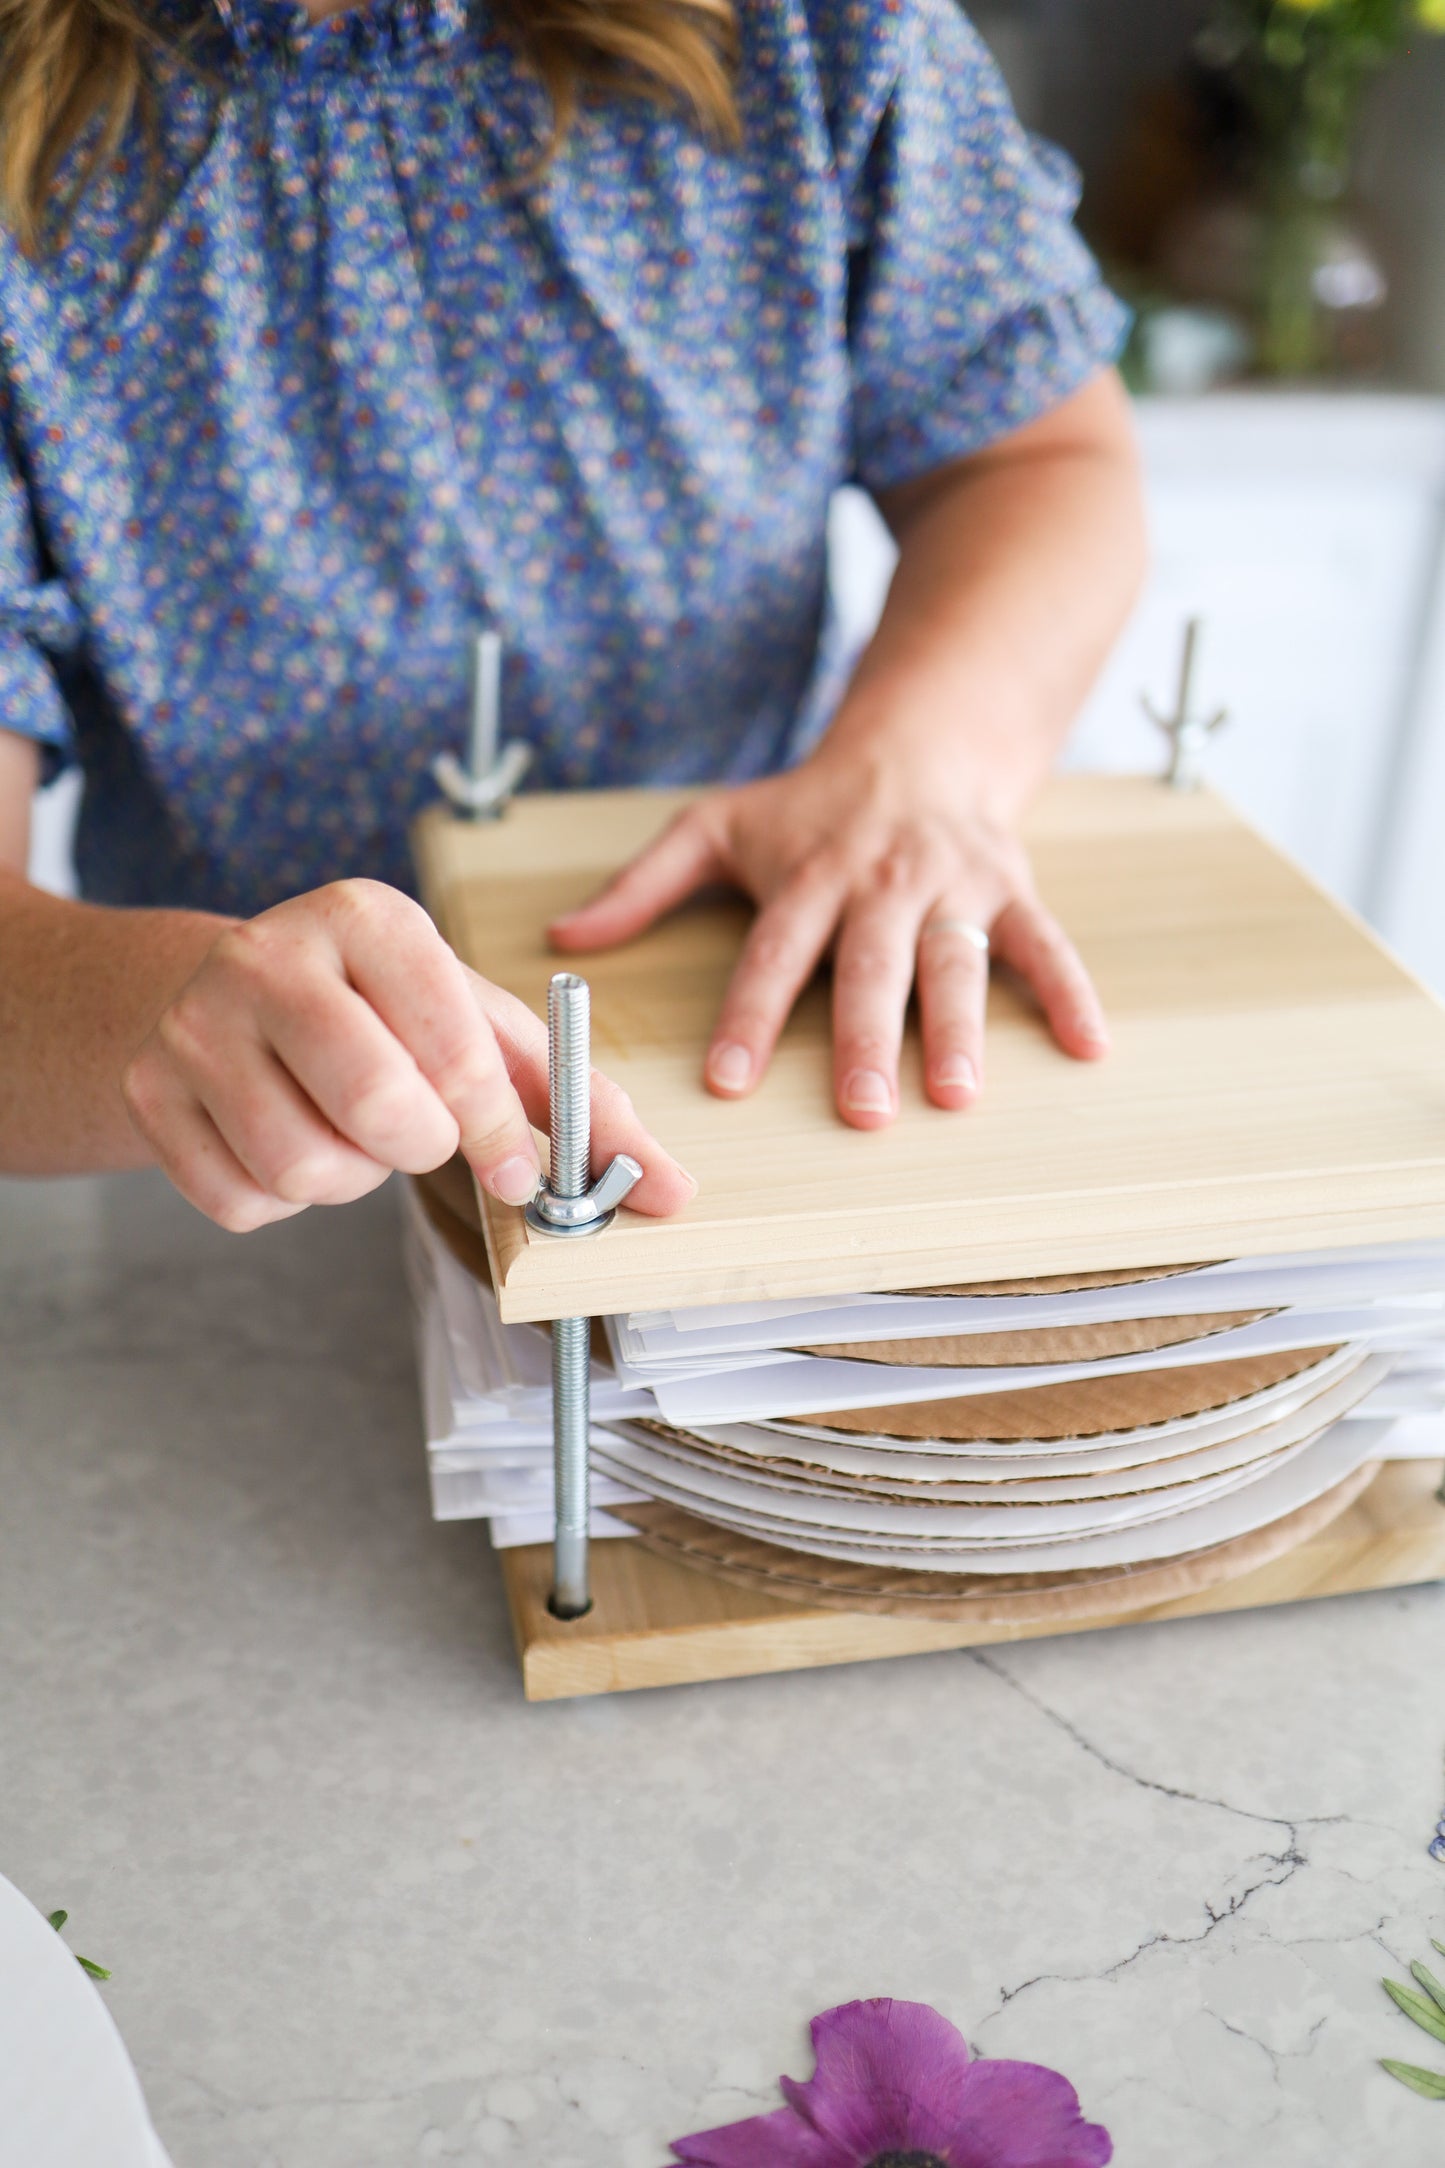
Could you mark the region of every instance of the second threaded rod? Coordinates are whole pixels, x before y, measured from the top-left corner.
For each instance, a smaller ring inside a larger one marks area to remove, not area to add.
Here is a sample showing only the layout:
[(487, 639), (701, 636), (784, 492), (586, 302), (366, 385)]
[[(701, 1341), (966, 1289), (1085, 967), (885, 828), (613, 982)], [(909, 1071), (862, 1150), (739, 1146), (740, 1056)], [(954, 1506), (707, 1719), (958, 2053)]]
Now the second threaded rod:
[[(627, 1153), (617, 1153), (596, 1183), (590, 1180), (591, 1134), (590, 988), (583, 978), (566, 972), (553, 975), (548, 989), (550, 1176), (526, 1209), (527, 1225), (547, 1237), (572, 1238), (596, 1235), (610, 1225), (619, 1206), (643, 1175), (643, 1167)], [(590, 1317), (571, 1316), (553, 1320), (552, 1367), (555, 1498), (554, 1575), (550, 1607), (558, 1618), (577, 1619), (590, 1609), (588, 1550), (590, 1527)]]
[[(590, 1320), (584, 1316), (555, 1319), (552, 1328), (552, 1378), (555, 1505), (552, 1611), (563, 1619), (580, 1617), (590, 1608), (589, 1553), (590, 1511)], [(573, 973), (556, 973), (548, 991), (550, 1137), (549, 1189), (560, 1198), (575, 1199), (585, 1195), (590, 1177), (590, 990), (586, 981)]]

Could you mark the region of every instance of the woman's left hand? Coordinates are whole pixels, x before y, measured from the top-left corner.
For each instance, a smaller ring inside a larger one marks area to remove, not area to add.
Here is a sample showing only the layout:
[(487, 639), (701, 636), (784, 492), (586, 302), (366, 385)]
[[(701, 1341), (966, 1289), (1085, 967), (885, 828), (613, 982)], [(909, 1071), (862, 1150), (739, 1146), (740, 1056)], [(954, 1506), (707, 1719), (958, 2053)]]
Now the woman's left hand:
[(759, 907), (708, 1049), (705, 1080), (718, 1095), (740, 1097), (760, 1081), (790, 1010), (827, 950), (833, 949), (834, 1092), (842, 1119), (860, 1129), (885, 1127), (898, 1112), (898, 1056), (910, 993), (918, 991), (928, 1097), (941, 1108), (967, 1108), (981, 1092), (989, 949), (1033, 988), (1059, 1046), (1081, 1060), (1102, 1055), (1108, 1043), (1100, 1003), (1072, 943), (1041, 903), (1011, 823), (1047, 771), (1136, 595), (1144, 559), (1142, 503), (1129, 402), (1113, 372), (1104, 371), (1056, 406), (982, 450), (878, 494), (900, 553), (881, 618), (823, 740), (796, 770), (701, 798), (592, 902), (552, 926), (556, 946), (581, 952), (630, 938), (706, 883), (732, 881)]
[(898, 1059), (910, 992), (918, 990), (928, 1098), (943, 1108), (966, 1108), (982, 1089), (985, 1002), (990, 951), (1032, 986), (1059, 1046), (1078, 1059), (1097, 1058), (1109, 1045), (1101, 1007), (1078, 953), (1035, 892), (1026, 855), (1013, 834), (972, 807), (959, 785), (896, 787), (885, 774), (824, 747), (790, 773), (709, 794), (683, 813), (596, 898), (549, 929), (556, 947), (580, 952), (626, 941), (704, 885), (727, 881), (751, 895), (759, 910), (726, 995), (706, 1059), (706, 1083), (719, 1096), (742, 1097), (761, 1079), (791, 1008), (829, 948), (833, 949), (834, 1088), (839, 1112), (851, 1126), (870, 1130), (888, 1125), (898, 1110)]

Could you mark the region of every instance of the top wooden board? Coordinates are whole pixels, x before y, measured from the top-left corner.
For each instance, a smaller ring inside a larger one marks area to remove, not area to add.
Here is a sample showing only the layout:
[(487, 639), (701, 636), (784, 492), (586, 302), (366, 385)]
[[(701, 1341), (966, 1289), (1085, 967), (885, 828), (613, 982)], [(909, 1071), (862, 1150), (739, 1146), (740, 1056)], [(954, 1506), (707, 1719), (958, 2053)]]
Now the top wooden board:
[[(1107, 1004), (1114, 1050), (1101, 1064), (1076, 1064), (1055, 1049), (1026, 998), (1000, 978), (990, 992), (987, 1097), (968, 1114), (931, 1109), (922, 1099), (916, 1038), (905, 1049), (900, 1120), (887, 1132), (852, 1132), (831, 1108), (827, 985), (805, 995), (764, 1084), (745, 1101), (718, 1101), (699, 1081), (707, 1039), (748, 919), (740, 902), (690, 905), (637, 941), (581, 963), (593, 989), (594, 1059), (630, 1092), (646, 1122), (702, 1184), (694, 1204), (672, 1221), (623, 1212), (604, 1235), (576, 1244), (531, 1234), (518, 1210), (482, 1200), (503, 1317), (509, 1320), (1170, 1264), (1379, 1241), (1445, 1237), (1445, 1012), (1365, 930), (1210, 793), (1174, 794), (1153, 780), (1070, 776), (1048, 787), (1027, 826), (1040, 889), (1076, 939)], [(548, 919), (589, 895), (686, 801), (686, 793), (625, 792), (524, 797), (499, 822), (467, 824), (438, 811), (417, 825), (423, 894), (443, 931), (468, 962), (545, 1013)]]

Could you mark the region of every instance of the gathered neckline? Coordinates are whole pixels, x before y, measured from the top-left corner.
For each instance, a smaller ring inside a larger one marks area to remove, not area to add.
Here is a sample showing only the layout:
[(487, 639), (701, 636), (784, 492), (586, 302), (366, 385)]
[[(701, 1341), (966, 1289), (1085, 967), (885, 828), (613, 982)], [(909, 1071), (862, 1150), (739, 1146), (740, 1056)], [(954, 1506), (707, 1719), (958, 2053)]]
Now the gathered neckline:
[(363, 0), (334, 15), (314, 21), (299, 0), (213, 0), (237, 54), (247, 59), (285, 59), (300, 69), (349, 67), (452, 44), (468, 26), (468, 0)]

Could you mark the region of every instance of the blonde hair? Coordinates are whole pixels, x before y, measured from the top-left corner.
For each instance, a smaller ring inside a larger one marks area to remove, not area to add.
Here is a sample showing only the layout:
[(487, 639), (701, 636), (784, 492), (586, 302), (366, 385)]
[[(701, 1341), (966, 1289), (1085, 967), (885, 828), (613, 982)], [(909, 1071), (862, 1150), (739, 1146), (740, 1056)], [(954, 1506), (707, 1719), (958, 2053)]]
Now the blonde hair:
[[(134, 121), (147, 141), (154, 139), (153, 70), (170, 43), (131, 0), (0, 0), (0, 213), (27, 254), (37, 255), (99, 170), (113, 158)], [(738, 139), (733, 91), (738, 30), (731, 0), (509, 0), (506, 17), (515, 42), (549, 94), (553, 112), (552, 155), (588, 91), (627, 92), (681, 105), (706, 132), (727, 143)], [(63, 200), (55, 202), (57, 173), (67, 153), (87, 131), (94, 137)]]

